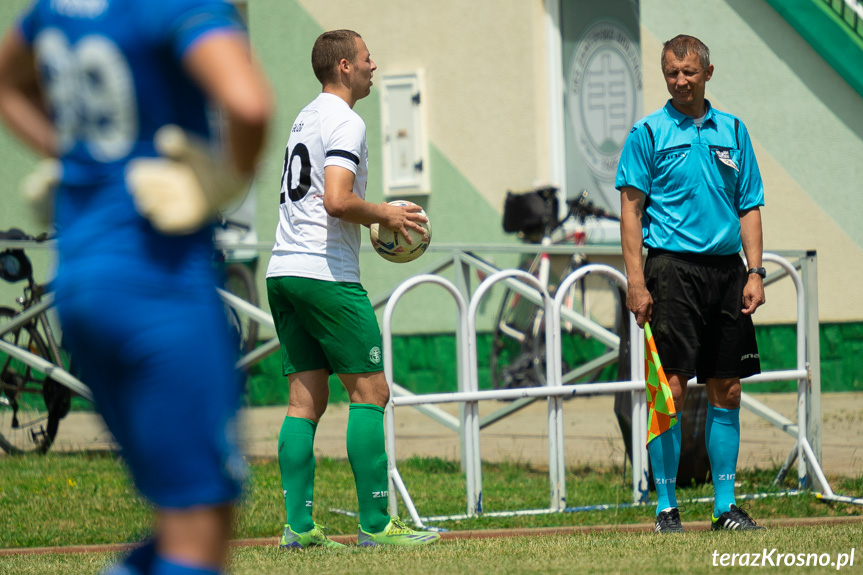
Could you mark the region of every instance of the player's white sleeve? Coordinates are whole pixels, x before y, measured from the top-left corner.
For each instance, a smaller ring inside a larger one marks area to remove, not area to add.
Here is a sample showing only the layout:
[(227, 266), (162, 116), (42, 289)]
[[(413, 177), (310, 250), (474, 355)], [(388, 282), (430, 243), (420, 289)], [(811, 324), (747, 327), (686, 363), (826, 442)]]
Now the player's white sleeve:
[(332, 165), (343, 167), (355, 173), (361, 158), (366, 131), (364, 122), (355, 114), (350, 117), (342, 117), (340, 122), (336, 125), (325, 139), (324, 144), (326, 157), (324, 163), (324, 167)]

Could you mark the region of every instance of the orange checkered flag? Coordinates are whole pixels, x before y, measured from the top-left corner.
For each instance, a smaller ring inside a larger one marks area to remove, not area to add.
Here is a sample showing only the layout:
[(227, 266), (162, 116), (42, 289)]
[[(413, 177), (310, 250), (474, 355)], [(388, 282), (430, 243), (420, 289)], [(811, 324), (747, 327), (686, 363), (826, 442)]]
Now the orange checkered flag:
[(678, 420), (669, 383), (662, 367), (656, 346), (649, 324), (645, 323), (644, 327), (645, 339), (645, 361), (646, 389), (648, 405), (648, 426), (647, 443), (677, 424)]

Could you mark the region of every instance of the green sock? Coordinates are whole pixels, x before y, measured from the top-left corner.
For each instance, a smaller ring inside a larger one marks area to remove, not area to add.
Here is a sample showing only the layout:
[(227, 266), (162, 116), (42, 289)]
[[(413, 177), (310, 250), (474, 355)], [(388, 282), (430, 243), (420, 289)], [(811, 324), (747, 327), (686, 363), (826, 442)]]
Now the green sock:
[(360, 526), (368, 533), (383, 532), (390, 520), (388, 512), (388, 480), (383, 421), (384, 409), (376, 405), (368, 404), (350, 404), (346, 443), (349, 460), (355, 479), (359, 508)]
[(278, 447), (278, 456), (286, 513), (286, 523), (297, 533), (307, 532), (314, 527), (312, 516), (315, 462), (313, 446), (317, 423), (307, 419), (286, 416), (280, 431)]

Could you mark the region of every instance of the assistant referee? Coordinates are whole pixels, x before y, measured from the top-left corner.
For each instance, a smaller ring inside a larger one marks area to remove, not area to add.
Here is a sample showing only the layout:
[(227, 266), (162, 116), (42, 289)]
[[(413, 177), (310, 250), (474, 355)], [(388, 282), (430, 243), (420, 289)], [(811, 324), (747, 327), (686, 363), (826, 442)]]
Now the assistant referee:
[[(680, 35), (663, 44), (661, 64), (670, 98), (665, 106), (636, 123), (627, 139), (619, 163), (615, 186), (621, 191), (621, 236), (628, 283), (627, 305), (641, 326), (649, 320), (678, 414), (682, 413), (688, 380), (697, 374), (699, 383), (705, 383), (709, 402), (705, 433), (715, 495), (712, 529), (761, 530), (750, 516), (736, 505), (734, 486), (740, 439), (739, 413), (741, 393), (740, 378), (760, 373), (760, 362), (751, 315), (765, 302), (762, 261), (762, 232), (760, 206), (764, 205), (763, 185), (747, 129), (738, 118), (713, 108), (705, 98), (705, 87), (714, 72), (707, 47), (695, 37)], [(647, 445), (658, 496), (656, 533), (683, 532), (675, 492), (681, 441), (681, 425), (677, 425)], [(642, 247), (648, 247), (647, 260), (642, 264)], [(748, 270), (739, 256), (741, 248), (748, 263)]]

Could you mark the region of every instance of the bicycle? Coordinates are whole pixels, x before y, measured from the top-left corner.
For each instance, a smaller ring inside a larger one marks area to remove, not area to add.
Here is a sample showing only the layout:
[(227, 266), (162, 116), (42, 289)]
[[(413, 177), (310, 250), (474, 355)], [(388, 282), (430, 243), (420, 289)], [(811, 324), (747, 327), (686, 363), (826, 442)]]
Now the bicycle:
[[(55, 439), (60, 421), (69, 413), (73, 391), (27, 363), (8, 354), (0, 353), (0, 443), (0, 447), (9, 454), (46, 453)], [(0, 253), (0, 278), (12, 284), (26, 280), (23, 297), (16, 298), (21, 310), (0, 305), (0, 334), (5, 342), (34, 354), (57, 366), (64, 367), (61, 352), (45, 310), (21, 321), (27, 311), (40, 305), (48, 286), (34, 282), (32, 264), (23, 249), (6, 249)], [(0, 232), (1, 240), (21, 240), (44, 241), (47, 236), (33, 237), (15, 228)]]
[[(57, 436), (60, 421), (70, 412), (72, 397), (90, 398), (88, 388), (68, 373), (64, 374), (70, 382), (51, 368), (56, 367), (63, 371), (72, 371), (71, 360), (63, 354), (47, 312), (51, 304), (49, 286), (35, 281), (31, 262), (22, 248), (0, 250), (0, 278), (11, 283), (26, 281), (22, 296), (15, 299), (20, 309), (0, 305), (0, 336), (4, 342), (41, 358), (52, 365), (42, 367), (54, 374), (55, 378), (21, 358), (0, 351), (0, 448), (10, 454), (47, 453)], [(225, 289), (258, 307), (258, 299), (251, 263), (242, 263), (238, 260), (224, 265)], [(226, 304), (226, 314), (229, 322), (237, 332), (243, 354), (253, 349), (257, 340), (258, 324)], [(18, 229), (0, 231), (0, 240), (27, 241), (46, 241), (47, 235), (33, 237)], [(224, 263), (227, 257), (225, 250), (217, 250), (214, 258), (217, 263)]]
[[(217, 264), (223, 266), (223, 274), (224, 289), (256, 307), (259, 307), (259, 296), (254, 276), (257, 265), (257, 253), (238, 250), (229, 250), (217, 247), (215, 258)], [(245, 314), (239, 313), (233, 308), (225, 304), (229, 324), (238, 332), (240, 339), (240, 350), (243, 355), (253, 351), (257, 343), (259, 327), (258, 323)], [(220, 222), (216, 229), (215, 235), (218, 243), (241, 243), (251, 231), (250, 226), (232, 220), (226, 219)]]
[[(492, 383), (495, 388), (531, 387), (545, 385), (545, 333), (543, 309), (507, 287), (495, 318), (490, 361)], [(508, 192), (504, 213), (504, 231), (518, 233), (524, 242), (547, 246), (571, 241), (579, 247), (587, 244), (587, 218), (620, 221), (617, 217), (598, 208), (587, 200), (587, 191), (567, 201), (567, 213), (562, 219), (558, 218), (557, 187), (541, 187), (528, 192), (516, 193)], [(622, 342), (626, 341), (628, 328), (625, 292), (613, 279), (601, 274), (589, 274), (572, 285), (564, 302), (565, 306), (604, 329), (618, 336)], [(599, 340), (588, 331), (565, 320), (562, 325), (563, 384), (596, 380), (606, 366), (618, 362), (620, 346), (612, 346)], [(539, 279), (553, 297), (557, 286), (561, 280), (590, 261), (584, 253), (579, 252), (566, 256), (554, 257), (543, 251), (522, 263), (521, 267)], [(570, 220), (576, 224), (570, 228), (564, 227)]]
[[(583, 281), (575, 283), (565, 303), (571, 309), (609, 329), (620, 338), (617, 350), (590, 341), (590, 334), (563, 322), (563, 383), (571, 383), (578, 379), (595, 381), (604, 367), (617, 362), (616, 380), (630, 380), (629, 318), (624, 290), (606, 275), (588, 274)], [(492, 380), (496, 387), (526, 387), (545, 385), (545, 328), (542, 320), (543, 310), (532, 302), (524, 300), (513, 290), (506, 291), (495, 321), (491, 361)], [(517, 231), (525, 242), (546, 245), (568, 241), (581, 245), (587, 244), (584, 221), (589, 217), (620, 220), (589, 204), (585, 191), (578, 197), (567, 201), (568, 212), (562, 220), (557, 219), (558, 208), (555, 188), (540, 188), (526, 194), (522, 200), (511, 200), (509, 219), (505, 208), (504, 231)], [(704, 438), (704, 421), (707, 409), (706, 392), (702, 386), (691, 386), (682, 413), (682, 434), (680, 466), (677, 476), (678, 484), (687, 485), (694, 481), (698, 485), (710, 480), (710, 465)], [(577, 253), (568, 258), (559, 274), (552, 268), (549, 253), (540, 253), (523, 266), (539, 278), (553, 296), (556, 284), (589, 261), (584, 255)], [(626, 454), (632, 460), (631, 429), (631, 394), (627, 392), (614, 393), (614, 412), (621, 430)], [(592, 343), (594, 360), (583, 362), (585, 355), (577, 356), (577, 350), (585, 350)], [(557, 231), (571, 218), (579, 222), (572, 230)], [(572, 365), (577, 361), (584, 365), (571, 371), (566, 359)], [(648, 485), (653, 490), (652, 469)]]

